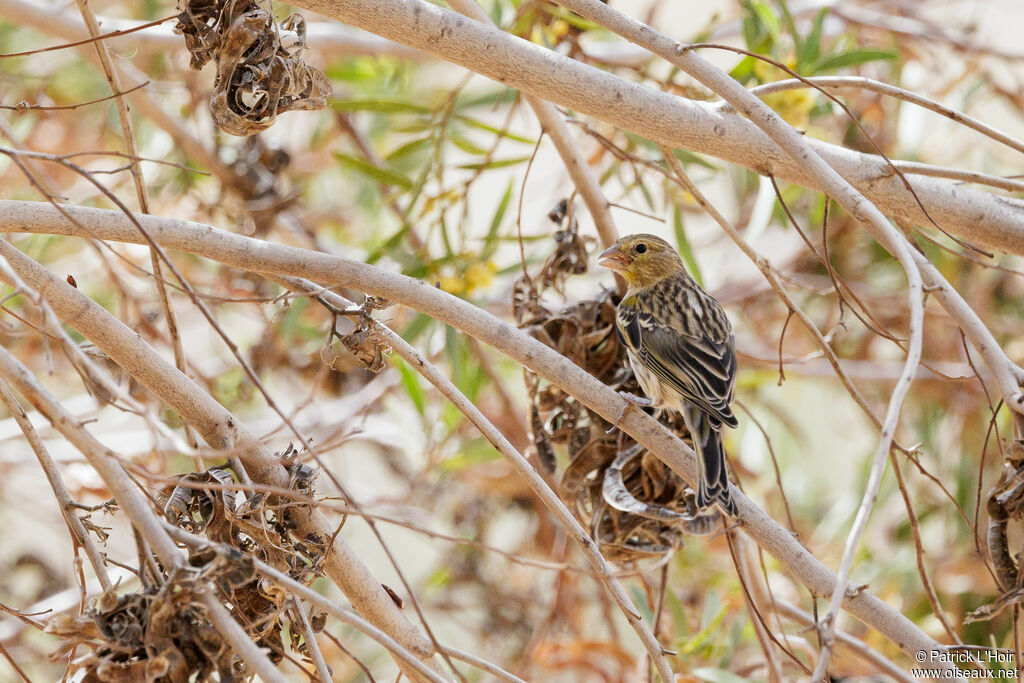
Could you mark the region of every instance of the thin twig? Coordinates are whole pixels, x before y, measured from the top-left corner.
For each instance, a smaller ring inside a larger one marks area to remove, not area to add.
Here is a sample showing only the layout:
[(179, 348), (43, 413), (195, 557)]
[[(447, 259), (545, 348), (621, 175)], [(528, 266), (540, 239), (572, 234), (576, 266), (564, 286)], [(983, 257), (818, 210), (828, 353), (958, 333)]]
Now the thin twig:
[(78, 515), (74, 501), (64, 482), (59, 470), (29, 419), (23, 408), (11, 391), (6, 382), (0, 379), (0, 399), (17, 423), (30, 446), (36, 455), (54, 493), (72, 539), (73, 552), (77, 553), (77, 547), (83, 547), (103, 591), (108, 593), (113, 587), (106, 570), (103, 556)]
[[(642, 618), (610, 566), (601, 554), (597, 545), (584, 528), (526, 459), (463, 393), (442, 373), (399, 335), (386, 326), (376, 323), (377, 330), (388, 344), (401, 358), (426, 379), (452, 403), (508, 461), (562, 525), (571, 539), (577, 544), (595, 573), (619, 607), (647, 650), (649, 656), (666, 683), (671, 683), (674, 678), (665, 656), (665, 651)], [(316, 295), (340, 311), (353, 305), (349, 301), (308, 281), (297, 278), (280, 278), (274, 278), (291, 289), (310, 295)]]
[[(297, 5), (434, 54), (531, 95), (547, 98), (554, 103), (597, 118), (665, 145), (708, 154), (832, 195), (820, 176), (802, 160), (791, 156), (754, 124), (740, 117), (709, 112), (717, 105), (696, 102), (632, 82), (578, 62), (420, 0), (350, 0), (342, 4), (326, 0), (298, 0)], [(954, 200), (948, 182), (921, 178), (913, 189), (936, 223), (972, 242), (1016, 253), (1024, 251), (1024, 221), (1021, 201), (958, 188)], [(916, 201), (908, 201), (907, 189), (880, 157), (858, 153), (815, 140), (803, 139), (802, 143), (859, 186), (880, 209), (912, 222), (928, 221)], [(756, 101), (744, 87), (735, 84), (744, 94)]]
[(924, 313), (922, 275), (913, 258), (914, 251), (900, 232), (891, 225), (884, 215), (806, 143), (801, 134), (726, 73), (680, 43), (596, 0), (556, 0), (562, 5), (638, 44), (642, 45), (684, 71), (730, 103), (816, 178), (824, 191), (862, 223), (902, 266), (907, 277), (910, 312), (910, 333), (904, 370), (891, 394), (878, 445), (872, 459), (871, 473), (846, 543), (829, 609), (824, 622), (826, 648), (822, 651), (811, 680), (820, 681), (826, 676), (831, 638), (846, 592), (855, 553), (879, 491), (888, 453), (892, 445), (902, 406), (921, 358)]
[[(836, 631), (836, 641), (850, 650), (853, 654), (867, 662), (874, 664), (880, 672), (884, 672), (902, 683), (913, 683), (918, 680), (906, 674), (902, 669), (859, 639), (842, 631)], [(784, 600), (776, 600), (775, 604), (779, 613), (788, 617), (809, 628), (814, 628), (817, 623), (817, 617)], [(941, 647), (936, 651), (942, 651)]]
[[(536, 116), (543, 130), (552, 140), (575, 187), (590, 212), (595, 224), (602, 245), (608, 246), (618, 238), (618, 231), (609, 209), (610, 205), (602, 191), (596, 175), (590, 167), (571, 134), (561, 114), (548, 101), (528, 95), (526, 99)], [(475, 0), (448, 0), (448, 4), (457, 11), (480, 22), (493, 26), (491, 19), (480, 7)]]
[(292, 599), (293, 606), (292, 611), (299, 621), (309, 656), (314, 663), (321, 683), (329, 683), (333, 680), (330, 669), (325, 661), (309, 619), (307, 606), (297, 599)]
[(960, 111), (946, 106), (936, 101), (906, 89), (865, 77), (853, 76), (832, 77), (828, 76), (814, 76), (801, 79), (787, 79), (756, 86), (749, 91), (759, 97), (781, 91), (806, 88), (810, 85), (827, 88), (868, 90), (896, 98), (935, 112), (1016, 150), (1024, 153), (1024, 142)]
[[(252, 558), (253, 566), (258, 573), (271, 579), (297, 596), (320, 608), (341, 621), (354, 627), (387, 648), (395, 657), (425, 679), (437, 683), (447, 683), (446, 679), (430, 669), (419, 659), (417, 654), (409, 651), (385, 632), (377, 628), (353, 611), (345, 608), (326, 598), (311, 588), (301, 583), (257, 558)], [(178, 541), (200, 548), (220, 547), (203, 537), (193, 534), (164, 521), (162, 523), (166, 532)], [(232, 547), (225, 546), (222, 551), (230, 556), (234, 554)]]
[(162, 24), (177, 17), (172, 15), (163, 18), (103, 34), (97, 34), (85, 39), (68, 43), (25, 51), (12, 53), (0, 53), (0, 59), (22, 57), (53, 51), (63, 50), (130, 34)]
[(18, 111), (27, 111), (31, 110), (40, 111), (49, 111), (72, 110), (122, 97), (130, 93), (145, 87), (149, 85), (149, 80), (136, 85), (128, 90), (123, 92), (116, 92), (110, 95), (83, 102), (67, 105), (59, 105), (50, 106), (29, 104), (23, 102), (16, 105), (0, 105), (0, 109)]
[[(299, 274), (322, 284), (349, 286), (411, 307), (487, 343), (574, 396), (605, 419), (614, 422), (623, 412), (626, 400), (550, 348), (473, 305), (420, 281), (368, 265), (323, 253), (272, 244), (185, 221), (141, 217), (153, 237), (169, 248), (183, 249), (240, 268), (281, 275)], [(745, 530), (787, 570), (818, 594), (828, 594), (835, 588), (835, 576), (794, 539), (738, 490), (734, 491)], [(896, 611), (865, 590), (848, 600), (845, 609), (878, 629), (910, 654), (939, 647), (936, 642)], [(646, 414), (628, 410), (619, 425), (689, 482), (696, 482), (697, 466), (691, 450)], [(0, 201), (0, 217), (11, 216), (9, 228), (1, 217), (2, 228), (62, 234), (78, 234), (79, 228), (62, 220), (60, 214), (45, 205), (35, 204), (27, 215), (23, 203)], [(95, 235), (108, 240), (138, 242), (142, 237), (120, 213), (94, 209), (74, 208), (66, 209)], [(149, 367), (161, 362), (133, 340), (125, 338), (103, 350), (144, 383), (150, 383), (155, 372), (167, 375), (167, 363)], [(61, 292), (61, 298), (73, 297), (57, 312), (62, 315), (94, 310), (95, 306), (55, 277), (38, 274), (39, 281)], [(216, 434), (221, 425), (216, 421), (226, 413), (217, 403), (190, 394), (189, 402), (201, 398), (206, 412), (187, 411), (191, 418)], [(158, 386), (162, 397), (177, 409), (184, 399)], [(89, 320), (74, 319), (75, 327), (90, 329)], [(103, 328), (123, 326), (118, 322), (104, 317)], [(145, 358), (147, 365), (141, 365), (137, 356)]]
[(734, 532), (727, 532), (726, 535), (731, 557), (735, 567), (747, 609), (752, 616), (751, 623), (765, 657), (769, 681), (776, 683), (783, 681), (782, 663), (775, 647), (782, 649), (806, 674), (810, 671), (797, 657), (780, 643), (765, 621), (765, 610), (754, 598), (752, 585), (756, 580), (757, 573), (753, 569), (749, 554), (745, 553), (741, 543), (746, 538)]
[[(184, 568), (184, 557), (162, 528), (161, 522), (128, 478), (116, 457), (88, 432), (41, 386), (33, 375), (5, 349), (0, 346), (0, 375), (11, 384), (46, 417), (62, 435), (85, 455), (90, 464), (102, 478), (139, 533), (143, 535), (166, 568)], [(267, 681), (285, 683), (285, 679), (227, 611), (210, 590), (203, 590), (199, 594), (209, 616), (220, 633), (255, 672)]]
[(452, 646), (447, 646), (443, 645), (444, 650), (453, 658), (466, 662), (481, 670), (491, 674), (502, 680), (508, 681), (511, 683), (527, 683), (524, 680), (494, 664), (471, 653)]
[[(134, 129), (127, 101), (124, 97), (116, 97), (115, 104), (121, 128), (126, 154), (133, 159), (129, 165), (140, 211), (145, 214), (150, 213), (148, 193), (141, 165), (137, 160), (138, 152)], [(164, 283), (160, 261), (159, 247), (151, 244), (149, 250), (154, 282), (166, 324), (177, 368), (185, 374), (186, 368), (183, 345), (178, 330), (176, 315)], [(112, 93), (124, 94), (138, 89), (142, 86), (136, 86), (127, 91), (123, 89), (120, 76), (112, 61), (107, 44), (98, 40), (93, 44)], [(101, 36), (98, 22), (88, 0), (76, 0), (83, 19), (92, 37), (97, 39)], [(192, 448), (198, 444), (191, 426), (185, 426), (186, 438)], [(182, 279), (182, 286), (189, 287)]]
[[(287, 487), (288, 475), (280, 461), (215, 400), (145, 343), (140, 337), (86, 296), (31, 260), (4, 240), (0, 240), (0, 252), (23, 280), (36, 289), (46, 291), (48, 301), (56, 313), (93, 341), (114, 361), (195, 426), (206, 441), (216, 448), (244, 453), (247, 471), (258, 482)], [(431, 644), (406, 618), (352, 550), (339, 537), (327, 552), (324, 568), (360, 612), (394, 635), (404, 646), (429, 661), (434, 653)], [(320, 513), (314, 510), (298, 520), (299, 533), (322, 538), (331, 538), (333, 530)], [(137, 231), (133, 231), (138, 240), (142, 237)]]

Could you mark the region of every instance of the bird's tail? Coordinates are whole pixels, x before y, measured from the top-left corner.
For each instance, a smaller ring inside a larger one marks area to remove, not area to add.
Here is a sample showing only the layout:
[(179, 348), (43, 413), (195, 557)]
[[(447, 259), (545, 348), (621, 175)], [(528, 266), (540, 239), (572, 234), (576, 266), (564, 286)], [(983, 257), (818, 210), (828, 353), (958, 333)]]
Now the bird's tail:
[(730, 491), (720, 425), (716, 424), (701, 410), (693, 408), (690, 412), (690, 422), (693, 428), (693, 441), (698, 452), (699, 478), (697, 496), (697, 506), (703, 508), (718, 503), (727, 514), (737, 516), (737, 508)]

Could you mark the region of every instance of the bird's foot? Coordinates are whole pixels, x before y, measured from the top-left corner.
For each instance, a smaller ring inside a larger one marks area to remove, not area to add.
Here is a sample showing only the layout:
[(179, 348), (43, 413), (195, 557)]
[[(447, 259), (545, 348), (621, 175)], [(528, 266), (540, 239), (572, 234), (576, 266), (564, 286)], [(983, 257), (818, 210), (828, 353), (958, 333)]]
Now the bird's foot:
[(651, 407), (655, 404), (651, 399), (643, 397), (627, 392), (619, 391), (619, 395), (626, 401), (626, 403), (615, 422), (606, 432), (610, 434), (619, 428), (622, 421), (625, 417), (627, 413), (631, 408)]

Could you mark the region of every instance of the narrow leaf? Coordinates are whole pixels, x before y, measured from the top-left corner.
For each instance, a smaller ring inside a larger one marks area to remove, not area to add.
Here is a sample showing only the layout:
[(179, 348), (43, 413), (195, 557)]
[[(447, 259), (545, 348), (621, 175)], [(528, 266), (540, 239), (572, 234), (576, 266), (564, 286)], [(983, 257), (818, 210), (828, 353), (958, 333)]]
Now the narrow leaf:
[(408, 366), (406, 362), (396, 359), (395, 363), (398, 367), (400, 372), (402, 384), (412, 401), (415, 408), (421, 416), (425, 416), (426, 406), (426, 395), (422, 387), (419, 382), (418, 374)]
[(489, 132), (499, 137), (531, 145), (536, 144), (536, 140), (525, 136), (519, 135), (506, 131), (473, 118), (462, 114), (456, 114), (455, 118), (459, 121), (471, 127)]
[(413, 185), (412, 181), (401, 174), (395, 171), (375, 166), (361, 158), (342, 153), (335, 153), (334, 157), (343, 165), (352, 170), (379, 183), (398, 186), (404, 189), (410, 189)]
[(369, 111), (393, 113), (398, 112), (431, 113), (430, 109), (426, 107), (399, 100), (385, 99), (354, 99), (352, 100), (337, 100), (331, 103), (333, 108), (340, 111)]
[(691, 244), (689, 242), (685, 231), (683, 217), (680, 208), (677, 206), (673, 208), (673, 227), (678, 246), (678, 249), (692, 277), (703, 287), (704, 283), (700, 269), (694, 256)]
[(484, 247), (481, 252), (481, 259), (486, 261), (493, 255), (499, 243), (498, 236), (498, 231), (502, 222), (510, 202), (512, 195), (514, 179), (509, 182), (493, 217), (490, 224)]
[(837, 54), (825, 58), (814, 66), (813, 72), (820, 73), (863, 64), (868, 62), (888, 60), (893, 61), (899, 59), (899, 53), (893, 50), (883, 49), (861, 49)]
[(482, 162), (459, 165), (457, 168), (469, 170), (494, 169), (506, 167), (524, 163), (531, 158), (528, 156), (497, 160), (493, 160), (486, 162)]

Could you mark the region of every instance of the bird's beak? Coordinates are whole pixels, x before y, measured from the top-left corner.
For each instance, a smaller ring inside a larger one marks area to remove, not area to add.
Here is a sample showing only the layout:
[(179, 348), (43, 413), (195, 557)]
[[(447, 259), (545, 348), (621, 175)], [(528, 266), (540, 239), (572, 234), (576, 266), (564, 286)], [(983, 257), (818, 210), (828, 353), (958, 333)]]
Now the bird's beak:
[(618, 246), (612, 246), (600, 254), (597, 264), (613, 271), (621, 272), (626, 270), (630, 263), (630, 260), (624, 252), (620, 250)]

